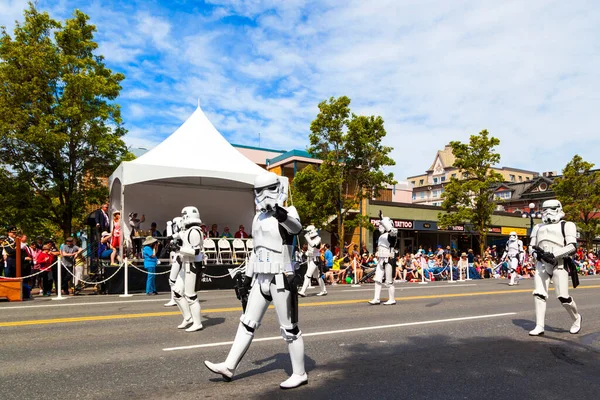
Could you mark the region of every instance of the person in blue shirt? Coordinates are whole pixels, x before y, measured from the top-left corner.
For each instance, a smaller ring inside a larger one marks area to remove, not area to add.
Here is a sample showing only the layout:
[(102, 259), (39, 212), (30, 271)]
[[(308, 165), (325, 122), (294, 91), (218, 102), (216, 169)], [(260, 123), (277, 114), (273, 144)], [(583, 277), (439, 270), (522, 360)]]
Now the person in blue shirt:
[(325, 264), (325, 272), (333, 267), (333, 254), (330, 249), (330, 245), (329, 244), (325, 244), (324, 246), (326, 250), (325, 250), (324, 254)]
[(156, 267), (158, 260), (156, 253), (158, 248), (158, 243), (157, 239), (149, 235), (143, 243), (143, 249), (144, 267), (148, 272), (146, 288), (146, 295), (157, 295), (158, 293), (156, 290), (155, 279)]

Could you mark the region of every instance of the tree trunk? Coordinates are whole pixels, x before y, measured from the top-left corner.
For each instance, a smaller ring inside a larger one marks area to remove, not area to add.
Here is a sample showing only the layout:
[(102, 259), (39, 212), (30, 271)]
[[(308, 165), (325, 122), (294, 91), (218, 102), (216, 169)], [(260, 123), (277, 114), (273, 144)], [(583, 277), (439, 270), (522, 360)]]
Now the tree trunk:
[(343, 252), (343, 248), (345, 244), (345, 239), (343, 221), (341, 212), (339, 212), (338, 215), (338, 239), (339, 243), (338, 245), (340, 249), (340, 254), (338, 255), (342, 256)]
[(486, 229), (480, 229), (479, 233), (480, 237), (480, 256), (483, 258), (485, 250), (485, 246), (487, 239), (487, 232), (484, 230)]

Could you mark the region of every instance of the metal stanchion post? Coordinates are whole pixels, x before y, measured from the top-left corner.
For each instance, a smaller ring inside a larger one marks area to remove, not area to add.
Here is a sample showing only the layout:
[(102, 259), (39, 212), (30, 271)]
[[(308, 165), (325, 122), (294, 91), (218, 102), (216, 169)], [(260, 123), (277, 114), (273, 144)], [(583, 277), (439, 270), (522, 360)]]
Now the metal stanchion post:
[(425, 270), (424, 268), (421, 268), (422, 281), (418, 283), (421, 284), (426, 284), (429, 283), (424, 280)]
[(57, 296), (51, 299), (54, 300), (63, 300), (67, 298), (62, 296), (62, 264), (60, 255), (57, 259), (57, 270), (58, 272), (55, 281)]
[[(450, 281), (449, 279), (448, 283), (455, 283), (457, 282), (453, 280), (453, 267), (450, 263), (449, 265)], [(458, 270), (458, 267), (457, 268)]]
[(123, 294), (118, 297), (132, 297), (132, 295), (128, 293), (128, 259), (126, 258), (125, 257), (123, 261), (124, 263), (124, 294)]
[(361, 286), (357, 281), (356, 269), (357, 265), (357, 260), (354, 259), (353, 261), (354, 269), (354, 284), (350, 287), (361, 287)]

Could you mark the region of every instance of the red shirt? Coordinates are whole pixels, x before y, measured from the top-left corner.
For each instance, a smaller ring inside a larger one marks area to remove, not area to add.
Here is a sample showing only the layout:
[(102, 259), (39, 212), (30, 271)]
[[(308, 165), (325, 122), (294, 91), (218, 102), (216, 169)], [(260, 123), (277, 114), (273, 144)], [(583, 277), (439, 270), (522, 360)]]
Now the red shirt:
[(240, 231), (238, 230), (234, 235), (235, 238), (247, 238), (250, 236), (244, 231)]
[(42, 252), (38, 256), (37, 261), (40, 268), (41, 269), (45, 270), (49, 268), (50, 268), (54, 261), (54, 256), (51, 254)]

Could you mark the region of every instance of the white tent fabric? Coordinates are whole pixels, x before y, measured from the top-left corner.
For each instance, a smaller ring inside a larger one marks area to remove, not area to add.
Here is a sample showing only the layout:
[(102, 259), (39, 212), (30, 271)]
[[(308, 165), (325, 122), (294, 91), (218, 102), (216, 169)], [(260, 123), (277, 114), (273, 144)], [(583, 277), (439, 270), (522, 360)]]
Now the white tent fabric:
[(237, 150), (218, 132), (199, 107), (192, 115), (172, 134), (157, 146), (134, 161), (121, 163), (109, 179), (111, 210), (121, 210), (122, 214), (124, 238), (129, 236), (128, 215), (131, 211), (138, 213), (138, 218), (145, 214), (146, 220), (141, 229), (148, 230), (152, 221), (156, 222), (160, 232), (164, 229), (167, 221), (180, 214), (182, 208), (189, 205), (198, 207), (203, 222), (210, 226), (214, 223), (218, 224), (219, 233), (227, 224), (233, 234), (240, 224), (245, 226), (248, 233), (255, 210), (252, 185), (256, 176), (266, 171), (248, 159)]

